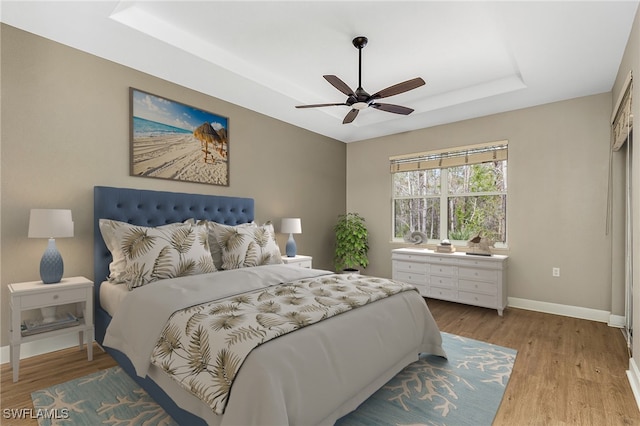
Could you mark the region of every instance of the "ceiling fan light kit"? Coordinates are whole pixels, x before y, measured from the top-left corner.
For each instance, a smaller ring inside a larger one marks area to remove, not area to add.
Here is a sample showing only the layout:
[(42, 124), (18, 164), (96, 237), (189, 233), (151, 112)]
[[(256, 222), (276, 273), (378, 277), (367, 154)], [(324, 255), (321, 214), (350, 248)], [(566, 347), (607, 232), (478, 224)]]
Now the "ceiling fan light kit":
[(334, 75), (324, 75), (323, 77), (333, 86), (348, 97), (346, 101), (342, 103), (317, 104), (296, 106), (296, 108), (310, 108), (332, 106), (347, 106), (351, 108), (343, 120), (343, 124), (352, 123), (360, 111), (370, 107), (383, 111), (404, 115), (408, 115), (415, 110), (407, 107), (397, 105), (375, 102), (379, 99), (389, 97), (415, 89), (425, 84), (425, 81), (419, 77), (394, 85), (375, 93), (371, 95), (364, 90), (361, 83), (362, 67), (362, 49), (368, 44), (368, 39), (363, 36), (358, 36), (352, 40), (353, 45), (359, 50), (359, 65), (358, 88), (354, 91), (345, 83), (341, 79)]

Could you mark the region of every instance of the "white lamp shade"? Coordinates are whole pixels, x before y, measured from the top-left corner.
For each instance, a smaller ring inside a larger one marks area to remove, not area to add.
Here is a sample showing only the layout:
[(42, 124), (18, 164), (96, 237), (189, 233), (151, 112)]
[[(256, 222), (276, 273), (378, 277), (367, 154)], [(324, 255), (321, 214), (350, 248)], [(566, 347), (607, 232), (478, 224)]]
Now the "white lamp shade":
[(74, 233), (74, 223), (73, 225), (71, 210), (59, 209), (31, 209), (30, 216), (28, 234), (28, 238), (56, 238), (73, 237)]
[(281, 222), (281, 233), (300, 234), (302, 233), (301, 222), (301, 218), (283, 218)]

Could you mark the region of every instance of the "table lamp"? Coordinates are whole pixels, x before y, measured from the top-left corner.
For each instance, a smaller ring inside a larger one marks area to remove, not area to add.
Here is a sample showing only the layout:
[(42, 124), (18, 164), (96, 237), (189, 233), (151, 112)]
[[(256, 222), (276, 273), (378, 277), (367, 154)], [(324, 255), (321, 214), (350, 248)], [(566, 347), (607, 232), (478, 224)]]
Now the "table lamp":
[(289, 237), (286, 246), (286, 253), (287, 257), (295, 257), (297, 249), (293, 234), (299, 234), (302, 232), (301, 225), (301, 218), (283, 218), (281, 222), (281, 233), (289, 233)]
[(31, 209), (30, 216), (28, 234), (28, 238), (48, 238), (48, 244), (41, 259), (40, 266), (40, 275), (43, 283), (48, 284), (56, 283), (61, 281), (63, 275), (64, 267), (62, 257), (55, 244), (55, 238), (73, 237), (74, 231), (71, 210), (57, 209)]

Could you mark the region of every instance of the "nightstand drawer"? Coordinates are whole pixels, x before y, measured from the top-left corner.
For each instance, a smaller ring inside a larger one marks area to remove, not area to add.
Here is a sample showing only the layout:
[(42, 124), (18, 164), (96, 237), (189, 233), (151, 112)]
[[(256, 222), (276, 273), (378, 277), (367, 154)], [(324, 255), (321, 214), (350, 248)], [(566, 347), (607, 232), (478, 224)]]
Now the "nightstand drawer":
[(311, 256), (299, 255), (293, 256), (295, 257), (282, 256), (282, 263), (292, 266), (306, 268), (311, 269), (313, 268), (312, 263), (313, 259)]
[(59, 291), (42, 292), (34, 294), (25, 294), (20, 297), (21, 308), (24, 309), (36, 308), (45, 306), (60, 305), (69, 303), (85, 301), (87, 298), (87, 290), (84, 288), (79, 288), (77, 289), (66, 289)]

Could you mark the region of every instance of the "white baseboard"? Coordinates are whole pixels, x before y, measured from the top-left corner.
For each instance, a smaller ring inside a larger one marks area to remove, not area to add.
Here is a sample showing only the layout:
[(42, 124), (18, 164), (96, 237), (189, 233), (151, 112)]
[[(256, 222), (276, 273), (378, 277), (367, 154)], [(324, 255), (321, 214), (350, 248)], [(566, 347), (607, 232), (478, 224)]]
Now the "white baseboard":
[[(21, 344), (20, 351), (20, 359), (23, 359), (42, 354), (73, 347), (79, 347), (78, 333), (74, 333), (72, 334), (66, 334), (54, 337), (43, 339)], [(5, 346), (0, 349), (0, 363), (6, 363), (10, 361), (10, 346)]]
[(558, 315), (607, 323), (611, 325), (611, 313), (612, 312), (581, 307), (524, 299), (519, 298), (509, 297), (508, 302), (509, 307), (517, 308)]
[(611, 314), (609, 318), (608, 325), (612, 327), (619, 328), (625, 328), (626, 324), (626, 318), (625, 316), (615, 315)]
[(627, 370), (627, 376), (632, 389), (633, 394), (639, 409), (640, 409), (640, 371), (633, 357), (629, 361), (629, 370)]

